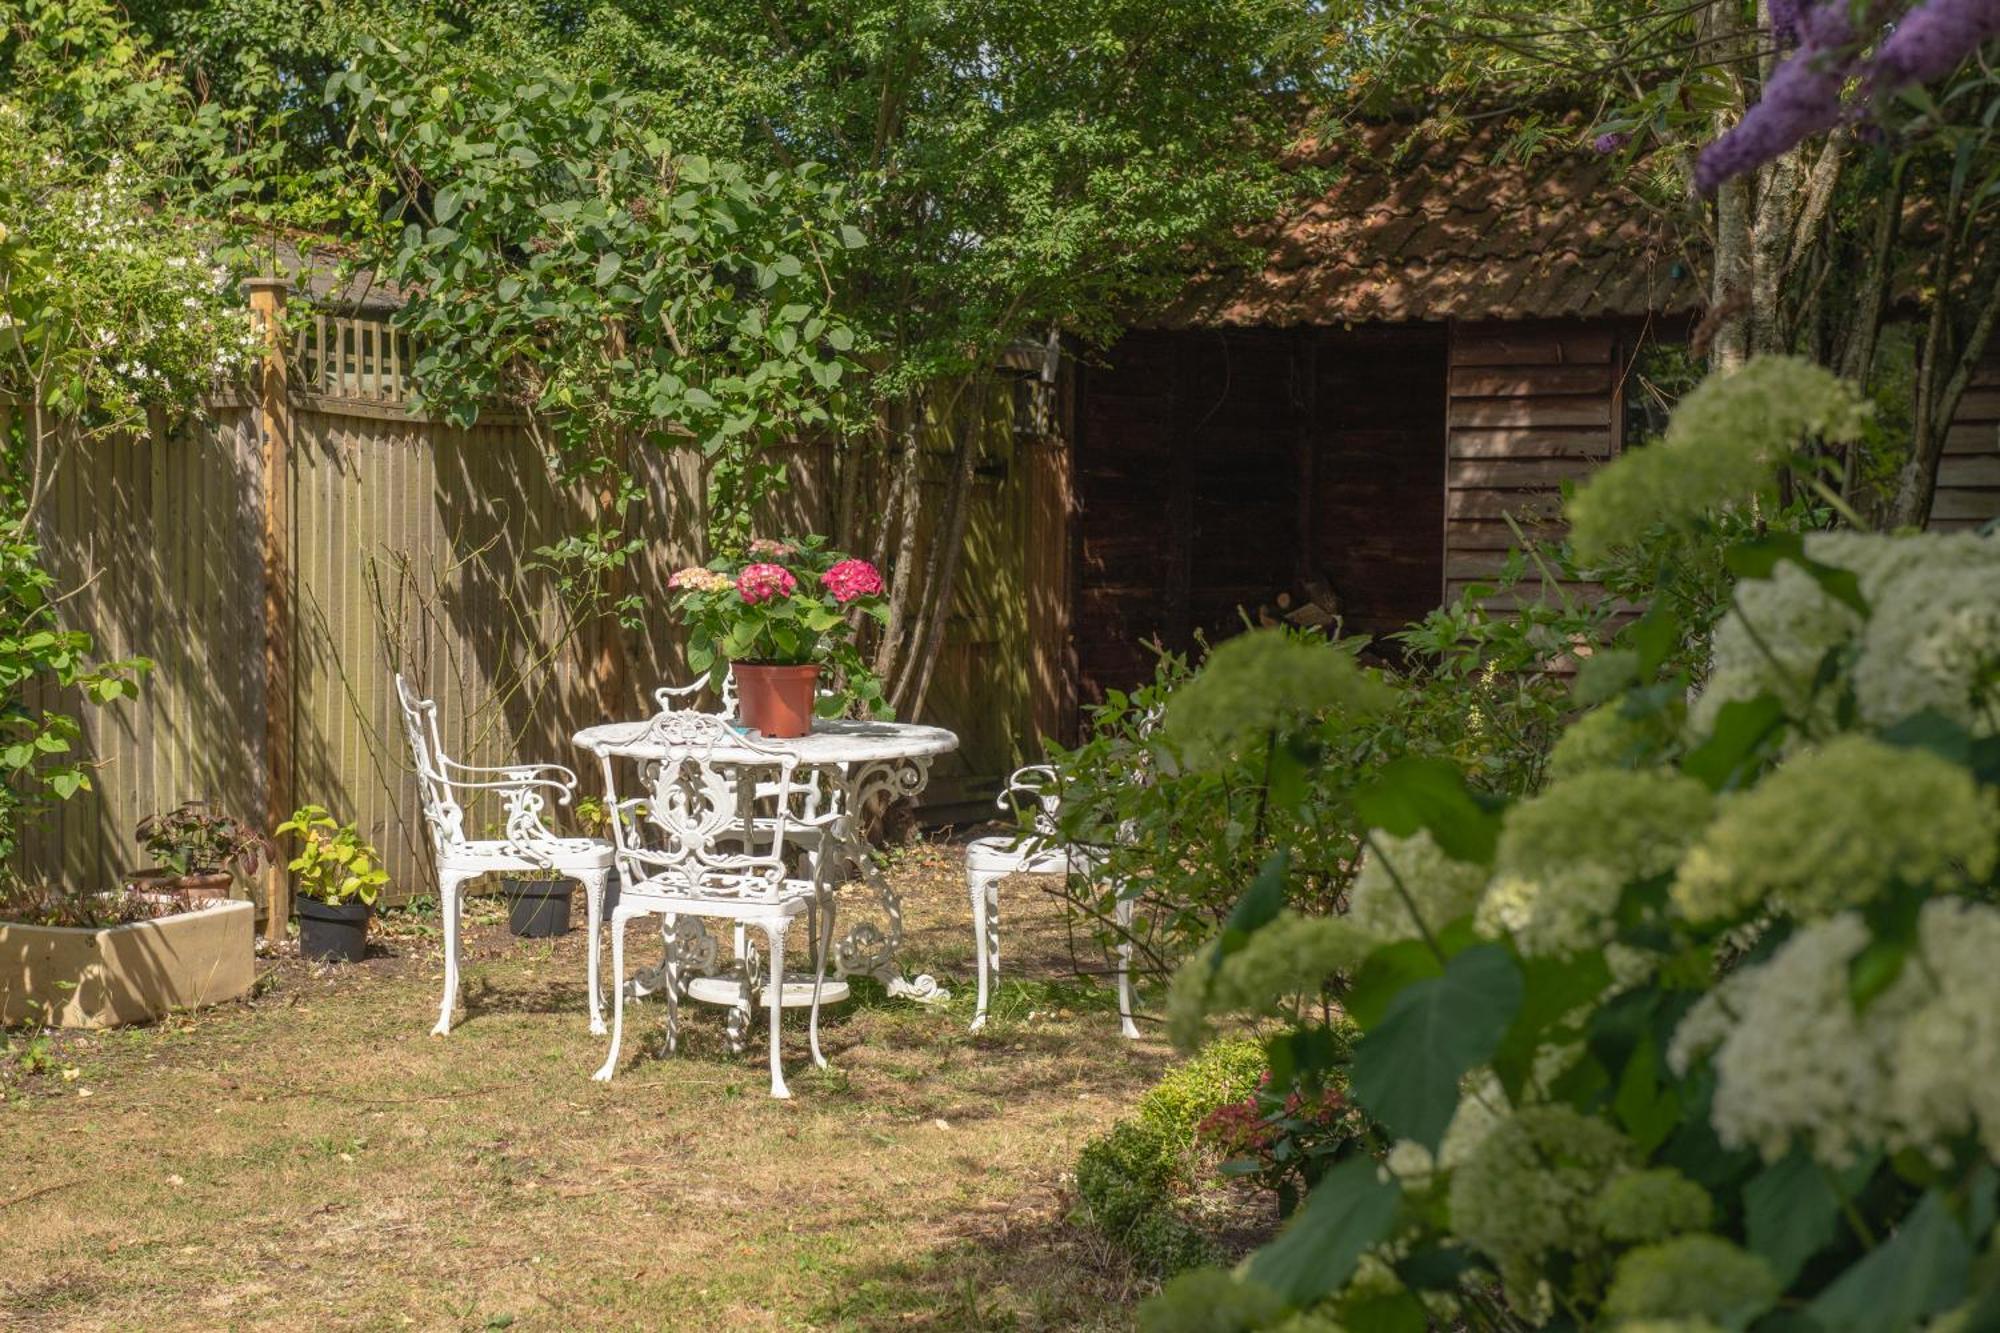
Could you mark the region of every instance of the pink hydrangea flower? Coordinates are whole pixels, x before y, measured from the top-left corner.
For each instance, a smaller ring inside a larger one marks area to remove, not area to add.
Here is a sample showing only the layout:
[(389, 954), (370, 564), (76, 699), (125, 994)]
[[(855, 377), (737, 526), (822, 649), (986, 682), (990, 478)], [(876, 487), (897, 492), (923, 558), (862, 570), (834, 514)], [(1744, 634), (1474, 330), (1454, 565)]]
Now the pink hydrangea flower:
[(799, 548), (790, 542), (765, 538), (758, 538), (750, 541), (747, 549), (750, 555), (773, 561), (781, 560), (798, 554)]
[(883, 593), (885, 584), (880, 573), (870, 562), (856, 558), (847, 558), (835, 563), (820, 577), (823, 584), (839, 603), (846, 603), (859, 597)]
[(795, 577), (781, 566), (769, 563), (757, 563), (746, 566), (737, 577), (736, 588), (745, 602), (753, 604), (792, 594), (797, 586)]

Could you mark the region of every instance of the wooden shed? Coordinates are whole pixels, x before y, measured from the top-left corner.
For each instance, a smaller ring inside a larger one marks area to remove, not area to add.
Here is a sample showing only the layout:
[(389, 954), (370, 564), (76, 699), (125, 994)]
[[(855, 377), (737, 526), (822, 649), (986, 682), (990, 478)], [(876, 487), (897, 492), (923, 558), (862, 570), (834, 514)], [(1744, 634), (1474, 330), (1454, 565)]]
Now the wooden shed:
[(1174, 305), (1076, 368), (1072, 423), (1073, 504), (1068, 535), (1073, 688), (1080, 705), (1151, 675), (1150, 639), (1174, 649), (1232, 632), (1259, 609), (1316, 600), (1337, 610), (1344, 632), (1380, 635), (1401, 628), (1494, 570), (1515, 538), (1506, 517), (1531, 526), (1556, 514), (1561, 486), (1619, 451), (1628, 432), (1627, 378), (1648, 341), (1683, 339), (1704, 288), (1656, 213), (1615, 183), (1604, 161), (1554, 155), (1529, 165), (1495, 162), (1495, 142), (1403, 143), (1385, 129), (1349, 161), (1331, 193), (1266, 231), (1262, 267), (1205, 276)]

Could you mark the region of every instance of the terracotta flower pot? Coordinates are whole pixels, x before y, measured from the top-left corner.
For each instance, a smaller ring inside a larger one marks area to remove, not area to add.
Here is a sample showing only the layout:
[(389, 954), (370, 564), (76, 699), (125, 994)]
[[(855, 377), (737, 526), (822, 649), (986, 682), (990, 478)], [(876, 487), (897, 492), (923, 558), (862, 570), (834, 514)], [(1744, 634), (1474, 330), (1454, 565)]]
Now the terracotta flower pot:
[(767, 738), (780, 739), (804, 736), (811, 730), (819, 671), (818, 665), (771, 665), (736, 662), (730, 665), (736, 686), (740, 717), (744, 724)]

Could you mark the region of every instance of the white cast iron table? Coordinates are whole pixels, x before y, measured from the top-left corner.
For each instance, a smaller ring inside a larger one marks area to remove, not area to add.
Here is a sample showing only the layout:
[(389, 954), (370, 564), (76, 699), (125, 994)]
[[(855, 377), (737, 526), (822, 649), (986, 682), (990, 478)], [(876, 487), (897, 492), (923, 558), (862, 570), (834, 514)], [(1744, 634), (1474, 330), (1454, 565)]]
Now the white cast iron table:
[[(927, 974), (905, 979), (896, 958), (904, 934), (900, 897), (881, 873), (867, 840), (862, 819), (877, 799), (915, 798), (926, 787), (932, 761), (958, 748), (958, 736), (942, 728), (917, 724), (849, 720), (817, 721), (808, 736), (774, 740), (752, 732), (758, 748), (735, 751), (719, 746), (710, 755), (719, 764), (769, 765), (773, 749), (794, 755), (801, 767), (819, 770), (841, 791), (840, 811), (821, 850), (821, 868), (828, 884), (845, 882), (839, 871), (848, 866), (873, 890), (885, 918), (882, 924), (863, 918), (837, 941), (832, 961), (837, 979), (863, 974), (880, 980), (889, 995), (933, 1004), (949, 999), (949, 993)], [(599, 724), (574, 733), (573, 742), (596, 755), (612, 747), (629, 746), (647, 730), (646, 721)], [(781, 992), (787, 1005), (794, 999), (789, 982)], [(644, 760), (647, 746), (627, 751)], [(660, 743), (658, 758), (667, 759), (667, 747)]]

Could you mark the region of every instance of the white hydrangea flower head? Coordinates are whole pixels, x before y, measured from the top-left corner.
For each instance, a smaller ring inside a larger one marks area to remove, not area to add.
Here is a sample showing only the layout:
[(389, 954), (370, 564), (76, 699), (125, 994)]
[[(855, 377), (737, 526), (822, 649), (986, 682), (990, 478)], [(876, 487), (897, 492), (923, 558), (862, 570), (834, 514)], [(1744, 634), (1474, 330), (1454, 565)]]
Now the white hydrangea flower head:
[(1894, 536), (1849, 530), (1809, 533), (1805, 539), (1806, 553), (1811, 559), (1856, 573), (1864, 599), (1874, 611), (1890, 596), (1889, 587), (1907, 574), (1923, 570), (1968, 569), (1994, 570), (2000, 559), (1991, 540), (1972, 533), (1918, 533)]
[(1848, 734), (1794, 756), (1754, 787), (1720, 798), (1715, 818), (1683, 858), (1671, 890), (1671, 902), (1686, 919), (1700, 923), (1732, 920), (1776, 910), (1810, 919), (1881, 898), (1899, 887), (1984, 881), (2000, 858), (2000, 801), (1978, 785), (1966, 769), (1928, 751), (1890, 745), (1861, 734)]
[(1600, 769), (1630, 767), (1633, 756), (1642, 750), (1651, 734), (1643, 723), (1622, 716), (1618, 704), (1612, 703), (1594, 708), (1572, 722), (1557, 739), (1549, 754), (1547, 769), (1550, 780), (1559, 780)]
[(1580, 488), (1568, 508), (1573, 543), (1581, 559), (1590, 562), (1661, 521), (1683, 523), (1720, 508), (1749, 501), (1772, 482), (1784, 457), (1809, 435), (1840, 442), (1856, 439), (1872, 409), (1858, 391), (1823, 368), (1795, 356), (1762, 356), (1729, 375), (1711, 375), (1680, 401), (1661, 443), (1628, 452), (1599, 471)]
[(1887, 727), (1926, 709), (1935, 709), (1980, 736), (2000, 733), (2000, 619), (2000, 541), (1985, 541), (1995, 557), (1990, 564), (1915, 568), (1886, 584), (1866, 630), (1852, 676), (1858, 713), (1870, 725)]
[(1625, 884), (1665, 873), (1675, 866), (1689, 841), (1708, 821), (1714, 798), (1699, 781), (1671, 771), (1598, 770), (1563, 779), (1508, 811), (1496, 851), (1495, 875), (1474, 919), (1482, 932), (1510, 934), (1523, 952), (1532, 956), (1568, 954), (1604, 947), (1615, 935), (1614, 912)]
[(2000, 1000), (2000, 979), (1996, 979), (1996, 960), (2000, 960), (2000, 908), (1946, 897), (1927, 904), (1919, 921), (1919, 942), (1924, 969), (1934, 983), (1930, 1000), (1906, 1019), (1893, 1043), (1889, 1109), (1910, 1145), (1942, 1156), (1945, 1142), (1975, 1129), (1989, 1157), (2000, 1158)]
[(1592, 1222), (1607, 1239), (1623, 1243), (1657, 1242), (1682, 1233), (1705, 1231), (1713, 1219), (1713, 1202), (1706, 1190), (1671, 1167), (1660, 1167), (1628, 1172), (1613, 1179), (1592, 1204)]
[(1903, 1145), (1908, 1139), (1894, 1110), (1895, 1054), (1905, 1021), (1923, 1007), (1934, 991), (1919, 960), (1905, 965), (1896, 981), (1858, 1013), (1849, 994), (1849, 964), (1869, 945), (1869, 931), (1859, 915), (1848, 911), (1804, 927), (1763, 963), (1732, 973), (1691, 1010), (1677, 1029), (1669, 1051), (1670, 1065), (1683, 1074), (1709, 1050), (1717, 1080), (1710, 1118), (1723, 1144), (1753, 1147), (1772, 1162), (1802, 1139), (1820, 1161), (1845, 1166), (1863, 1150), (1878, 1144)]
[(1357, 965), (1379, 944), (1375, 937), (1344, 917), (1317, 917), (1286, 911), (1257, 931), (1218, 968), (1213, 966), (1214, 943), (1200, 949), (1179, 967), (1170, 982), (1166, 1007), (1169, 1036), (1185, 1050), (1199, 1045), (1206, 1034), (1208, 1018), (1221, 1013), (1273, 1013), (1283, 1000), (1300, 992), (1315, 991), (1327, 977)]
[(1619, 1259), (1602, 1311), (1615, 1319), (1669, 1318), (1722, 1321), (1736, 1327), (1775, 1305), (1782, 1288), (1766, 1261), (1721, 1237), (1696, 1233), (1633, 1249)]
[(1422, 933), (1396, 881), (1410, 895), (1423, 919), (1422, 926), (1434, 933), (1451, 922), (1472, 914), (1486, 885), (1487, 873), (1483, 867), (1454, 859), (1442, 850), (1426, 829), (1402, 839), (1376, 831), (1372, 836), (1377, 846), (1365, 854), (1351, 890), (1347, 920), (1385, 940), (1414, 938)]
[(1514, 1305), (1532, 1304), (1544, 1257), (1555, 1252), (1572, 1256), (1602, 1248), (1590, 1214), (1592, 1202), (1612, 1178), (1635, 1165), (1636, 1147), (1608, 1123), (1558, 1104), (1519, 1109), (1492, 1126), (1452, 1176), (1448, 1198), (1452, 1230), (1494, 1261)]

